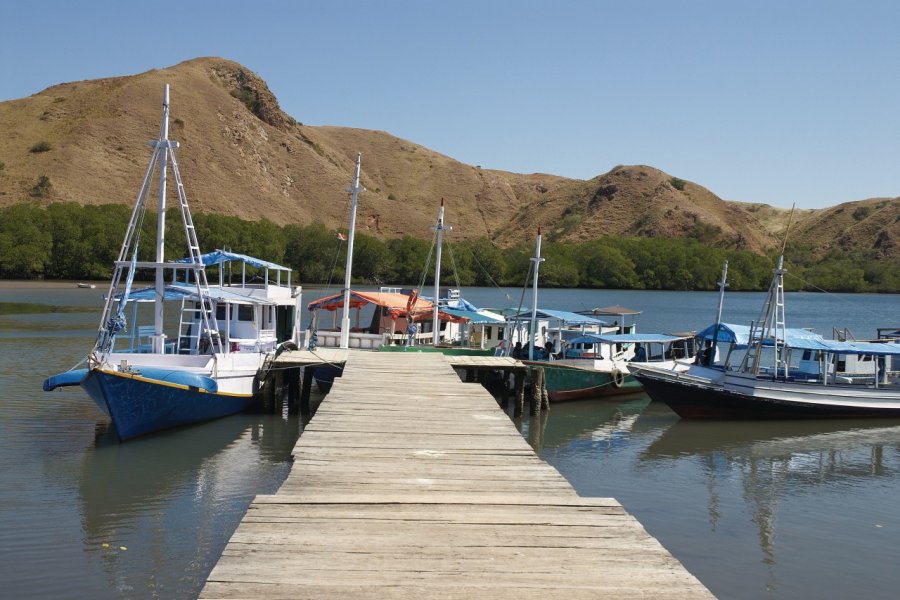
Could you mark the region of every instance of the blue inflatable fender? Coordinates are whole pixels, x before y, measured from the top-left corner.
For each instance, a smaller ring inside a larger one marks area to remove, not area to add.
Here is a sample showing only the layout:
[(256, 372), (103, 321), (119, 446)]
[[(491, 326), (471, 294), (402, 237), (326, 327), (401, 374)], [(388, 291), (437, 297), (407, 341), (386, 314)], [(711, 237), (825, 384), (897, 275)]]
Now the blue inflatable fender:
[(190, 372), (180, 370), (155, 367), (145, 367), (135, 367), (133, 374), (146, 379), (150, 379), (162, 382), (186, 386), (203, 390), (210, 393), (216, 393), (219, 389), (216, 381), (210, 377)]
[(88, 375), (88, 369), (84, 368), (69, 371), (52, 376), (43, 381), (43, 391), (51, 391), (59, 387), (76, 386), (80, 384), (82, 380)]

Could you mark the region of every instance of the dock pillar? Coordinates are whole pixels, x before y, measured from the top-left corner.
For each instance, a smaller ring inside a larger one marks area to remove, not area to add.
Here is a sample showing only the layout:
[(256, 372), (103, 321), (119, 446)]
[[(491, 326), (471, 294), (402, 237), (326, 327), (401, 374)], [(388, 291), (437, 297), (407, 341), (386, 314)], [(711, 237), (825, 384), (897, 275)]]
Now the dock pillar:
[(310, 399), (311, 389), (315, 367), (313, 366), (306, 366), (303, 371), (302, 391), (300, 395), (300, 414), (305, 416), (310, 414)]
[(517, 370), (514, 374), (515, 403), (514, 410), (514, 417), (518, 418), (522, 415), (524, 400), (524, 387), (525, 371), (521, 370)]
[(541, 409), (544, 410), (549, 411), (550, 406), (549, 401), (549, 395), (547, 387), (546, 374), (547, 373), (542, 370), (541, 402)]
[(274, 380), (274, 397), (273, 412), (277, 414), (283, 410), (284, 398), (284, 371), (280, 369), (273, 370)]
[(503, 407), (504, 411), (507, 409), (509, 397), (509, 373), (505, 370), (501, 370), (500, 393), (500, 405)]
[(270, 370), (263, 381), (262, 389), (263, 399), (264, 412), (275, 412), (275, 390), (274, 373)]
[(286, 375), (288, 379), (288, 414), (297, 414), (299, 409), (300, 395), (300, 367), (294, 367), (286, 370)]
[(544, 372), (543, 368), (536, 368), (532, 370), (532, 392), (530, 397), (529, 414), (532, 416), (539, 415), (542, 407), (542, 391), (544, 387)]

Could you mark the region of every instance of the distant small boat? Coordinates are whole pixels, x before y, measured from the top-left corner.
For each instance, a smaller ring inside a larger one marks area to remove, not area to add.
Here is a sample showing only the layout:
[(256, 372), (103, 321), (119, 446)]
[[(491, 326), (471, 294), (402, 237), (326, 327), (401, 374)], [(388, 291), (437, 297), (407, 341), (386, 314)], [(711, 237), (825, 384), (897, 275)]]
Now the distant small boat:
[(77, 286), (78, 288), (87, 289), (95, 289), (96, 285), (95, 284), (83, 283), (78, 283)]

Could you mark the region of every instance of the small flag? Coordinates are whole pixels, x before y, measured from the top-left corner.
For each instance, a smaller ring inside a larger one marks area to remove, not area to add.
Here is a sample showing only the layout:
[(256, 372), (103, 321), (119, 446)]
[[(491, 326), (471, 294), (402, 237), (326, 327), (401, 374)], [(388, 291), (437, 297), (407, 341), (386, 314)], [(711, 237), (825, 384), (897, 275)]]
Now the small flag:
[(338, 239), (342, 240), (340, 241), (345, 241), (347, 240), (347, 236), (344, 234), (340, 232), (338, 232), (337, 235)]

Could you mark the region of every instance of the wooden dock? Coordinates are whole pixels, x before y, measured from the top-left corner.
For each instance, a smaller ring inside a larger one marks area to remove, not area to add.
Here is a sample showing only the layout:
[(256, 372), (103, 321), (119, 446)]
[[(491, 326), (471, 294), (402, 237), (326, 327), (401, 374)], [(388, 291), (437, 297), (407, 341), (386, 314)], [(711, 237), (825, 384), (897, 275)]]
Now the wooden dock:
[(480, 385), (463, 383), (442, 354), (348, 353), (345, 369), (294, 447), (294, 468), (277, 494), (256, 497), (207, 580), (200, 598), (566, 598), (712, 598), (712, 594), (611, 498), (580, 498), (557, 471), (538, 458), (497, 403)]

